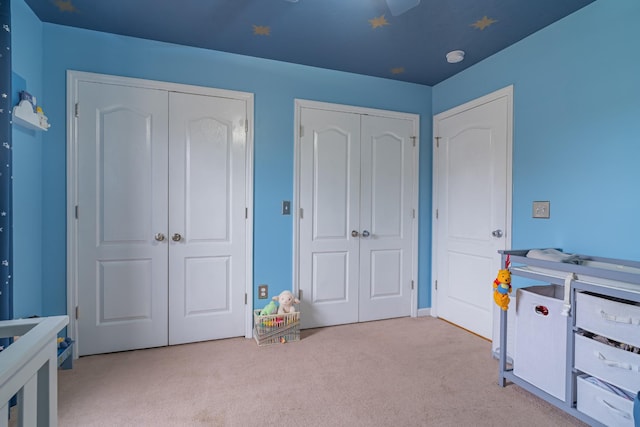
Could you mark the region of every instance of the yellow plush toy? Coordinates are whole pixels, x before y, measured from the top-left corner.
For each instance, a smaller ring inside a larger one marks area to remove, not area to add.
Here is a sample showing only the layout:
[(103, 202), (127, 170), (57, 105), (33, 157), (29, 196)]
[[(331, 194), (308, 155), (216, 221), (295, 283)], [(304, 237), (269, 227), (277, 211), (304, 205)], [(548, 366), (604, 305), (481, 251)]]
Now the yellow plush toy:
[(496, 303), (502, 310), (507, 311), (510, 300), (509, 296), (512, 291), (511, 280), (511, 275), (509, 269), (500, 269), (497, 276), (493, 283), (493, 289), (494, 291), (493, 296)]

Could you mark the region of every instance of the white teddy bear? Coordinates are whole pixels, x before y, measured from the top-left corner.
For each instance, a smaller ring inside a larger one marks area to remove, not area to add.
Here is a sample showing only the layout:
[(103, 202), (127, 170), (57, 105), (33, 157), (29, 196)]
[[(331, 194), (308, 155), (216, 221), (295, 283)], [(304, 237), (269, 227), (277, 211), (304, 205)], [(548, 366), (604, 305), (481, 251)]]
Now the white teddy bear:
[(299, 299), (295, 298), (292, 292), (284, 290), (286, 291), (281, 292), (279, 296), (276, 296), (272, 298), (274, 301), (278, 301), (279, 305), (278, 309), (277, 314), (283, 314), (294, 313), (296, 312), (295, 308), (293, 304), (298, 304), (300, 303)]

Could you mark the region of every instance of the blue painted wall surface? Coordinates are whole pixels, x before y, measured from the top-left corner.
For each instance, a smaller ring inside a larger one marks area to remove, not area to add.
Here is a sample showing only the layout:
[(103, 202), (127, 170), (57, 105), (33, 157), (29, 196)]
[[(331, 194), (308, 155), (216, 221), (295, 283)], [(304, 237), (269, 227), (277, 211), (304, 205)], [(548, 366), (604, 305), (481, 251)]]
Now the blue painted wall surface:
[[(640, 189), (640, 57), (638, 49), (640, 38), (640, 3), (636, 0), (599, 0), (573, 14), (438, 85), (433, 88), (433, 114), (438, 113), (508, 85), (514, 84), (513, 228), (512, 247), (517, 248), (540, 247), (560, 247), (567, 251), (595, 255), (640, 260)], [(533, 200), (550, 200), (551, 219), (531, 219)]]
[[(42, 186), (42, 151), (43, 133), (13, 125), (13, 144), (14, 250), (14, 316), (18, 318), (33, 315), (42, 315), (42, 257), (42, 229), (43, 225)], [(43, 25), (27, 5), (21, 1), (13, 1), (12, 6), (12, 66), (13, 70), (12, 91), (13, 105), (17, 104), (19, 90), (26, 90), (37, 98), (38, 103), (43, 105), (47, 114), (42, 82), (42, 41)]]
[[(420, 307), (428, 307), (430, 243), (431, 143), (431, 88), (424, 86), (254, 58), (84, 30), (43, 23), (44, 88), (49, 120), (53, 127), (44, 138), (42, 203), (46, 212), (43, 240), (45, 256), (42, 261), (46, 285), (43, 290), (46, 315), (66, 312), (65, 179), (66, 134), (65, 129), (66, 69), (76, 70), (245, 91), (255, 93), (254, 187), (254, 287), (261, 283), (269, 283), (271, 296), (292, 287), (292, 217), (280, 214), (281, 200), (293, 200), (293, 157), (294, 99), (298, 98), (415, 113), (420, 114), (422, 134), (420, 192), (421, 196), (420, 265), (419, 300)], [(264, 300), (253, 299), (256, 307), (264, 306)]]
[[(635, 219), (640, 208), (638, 193), (640, 146), (636, 141), (640, 131), (640, 58), (635, 53), (640, 34), (640, 3), (635, 0), (600, 0), (446, 81), (432, 88), (355, 75), (70, 28), (36, 22), (23, 0), (16, 0), (13, 7), (14, 69), (35, 93), (40, 77), (43, 83), (41, 97), (53, 127), (45, 136), (41, 147), (14, 155), (21, 170), (15, 189), (29, 188), (42, 196), (18, 202), (24, 215), (36, 215), (20, 224), (15, 236), (27, 239), (17, 244), (16, 265), (23, 263), (16, 276), (16, 306), (26, 313), (43, 304), (43, 315), (66, 312), (65, 145), (65, 71), (71, 69), (255, 92), (255, 200), (254, 283), (269, 283), (273, 294), (291, 286), (292, 218), (280, 215), (280, 201), (292, 199), (293, 175), (293, 99), (299, 98), (419, 113), (421, 117), (420, 196), (419, 308), (430, 307), (431, 116), (508, 85), (514, 84), (513, 248), (557, 246), (569, 251), (640, 260), (640, 229)], [(532, 220), (531, 215), (532, 200), (551, 200), (551, 220)], [(42, 57), (44, 73), (41, 78), (29, 63), (37, 60)], [(14, 133), (14, 144), (27, 137), (39, 141), (39, 136)], [(37, 289), (20, 283), (35, 283), (41, 274), (42, 298)], [(26, 265), (40, 271), (27, 280)], [(41, 232), (41, 240), (27, 231), (34, 227)], [(33, 252), (40, 262), (27, 261)], [(45, 212), (41, 219), (35, 212)]]

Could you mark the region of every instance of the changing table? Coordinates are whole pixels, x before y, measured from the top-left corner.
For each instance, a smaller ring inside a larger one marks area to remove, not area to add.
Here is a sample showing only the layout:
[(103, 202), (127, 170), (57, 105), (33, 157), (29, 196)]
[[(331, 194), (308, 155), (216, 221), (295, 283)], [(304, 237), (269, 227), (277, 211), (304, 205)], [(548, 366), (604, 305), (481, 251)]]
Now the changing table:
[[(565, 399), (553, 396), (514, 374), (513, 369), (507, 365), (507, 311), (500, 311), (499, 385), (505, 387), (508, 380), (581, 420), (593, 426), (612, 426), (633, 427), (633, 401), (628, 399), (628, 395), (636, 395), (640, 390), (640, 323), (640, 262), (574, 254), (566, 262), (528, 257), (529, 250), (508, 250), (499, 252), (502, 257), (502, 269), (506, 266), (508, 256), (512, 276), (519, 276), (550, 284), (565, 286), (564, 311), (567, 317), (566, 376)], [(518, 363), (517, 357), (513, 362), (514, 366)]]

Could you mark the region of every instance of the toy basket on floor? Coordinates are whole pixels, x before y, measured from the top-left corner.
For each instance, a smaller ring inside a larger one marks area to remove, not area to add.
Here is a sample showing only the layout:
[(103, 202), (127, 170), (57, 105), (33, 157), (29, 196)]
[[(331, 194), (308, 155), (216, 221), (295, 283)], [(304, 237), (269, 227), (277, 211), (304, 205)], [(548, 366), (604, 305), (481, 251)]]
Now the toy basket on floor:
[(298, 341), (300, 338), (300, 312), (284, 314), (260, 315), (260, 310), (254, 310), (254, 337), (259, 345), (266, 345), (283, 342)]

